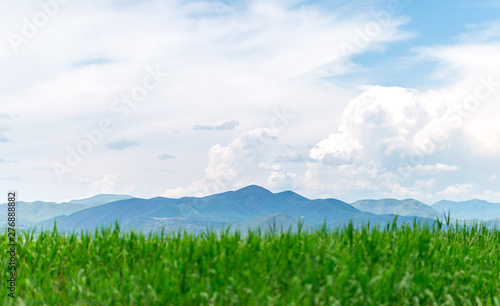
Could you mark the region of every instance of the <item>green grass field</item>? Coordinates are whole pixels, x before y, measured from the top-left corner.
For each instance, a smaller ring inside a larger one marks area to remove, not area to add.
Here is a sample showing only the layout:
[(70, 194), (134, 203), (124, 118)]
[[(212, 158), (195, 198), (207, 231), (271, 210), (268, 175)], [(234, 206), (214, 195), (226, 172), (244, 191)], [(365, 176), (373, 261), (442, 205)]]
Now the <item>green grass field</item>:
[[(250, 232), (244, 239), (237, 233), (208, 233), (196, 236), (184, 233), (161, 235), (144, 235), (131, 232), (120, 233), (118, 228), (79, 235), (61, 235), (56, 232), (24, 233), (19, 237), (18, 256), (17, 300), (7, 297), (6, 281), (3, 286), (2, 305), (199, 305), (234, 305), (381, 305), (500, 305), (500, 231), (477, 225), (466, 228), (456, 226), (444, 231), (437, 226), (406, 225), (399, 227), (393, 224), (383, 228), (369, 229), (365, 226), (357, 230), (350, 225), (340, 230), (320, 230), (295, 233)], [(7, 279), (8, 253), (3, 253), (1, 266), (3, 279)], [(7, 238), (4, 233), (1, 238), (3, 249), (7, 250)]]

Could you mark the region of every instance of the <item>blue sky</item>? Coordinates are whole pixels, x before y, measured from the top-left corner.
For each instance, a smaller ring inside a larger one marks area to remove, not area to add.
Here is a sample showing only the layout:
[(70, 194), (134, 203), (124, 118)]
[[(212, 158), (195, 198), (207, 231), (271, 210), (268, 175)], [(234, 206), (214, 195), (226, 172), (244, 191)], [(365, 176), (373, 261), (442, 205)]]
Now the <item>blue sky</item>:
[[(492, 1), (252, 1), (101, 1), (69, 2), (50, 0), (0, 4), (0, 98), (0, 183), (7, 189), (18, 189), (25, 200), (61, 201), (104, 193), (121, 193), (140, 197), (202, 195), (258, 184), (273, 191), (294, 190), (308, 197), (333, 197), (350, 202), (363, 198), (415, 198), (429, 204), (442, 199), (461, 200), (476, 198), (499, 202), (500, 156), (499, 94), (500, 6)], [(401, 8), (398, 12), (391, 9), (395, 4)]]
[[(499, 6), (494, 7), (486, 2), (454, 1), (402, 1), (402, 7), (400, 15), (408, 17), (409, 21), (400, 28), (415, 34), (413, 38), (386, 45), (384, 50), (363, 53), (352, 59), (366, 69), (354, 75), (354, 82), (360, 77), (368, 75), (377, 80), (377, 84), (387, 86), (401, 86), (419, 88), (431, 88), (437, 85), (442, 85), (443, 80), (436, 84), (435, 80), (429, 81), (428, 77), (440, 64), (433, 61), (407, 61), (416, 55), (415, 49), (424, 46), (444, 45), (457, 43), (461, 34), (468, 32), (471, 27), (480, 27), (483, 23), (498, 21)], [(377, 72), (394, 62), (397, 64), (386, 70), (383, 77)], [(387, 7), (388, 0), (377, 5), (382, 8)]]

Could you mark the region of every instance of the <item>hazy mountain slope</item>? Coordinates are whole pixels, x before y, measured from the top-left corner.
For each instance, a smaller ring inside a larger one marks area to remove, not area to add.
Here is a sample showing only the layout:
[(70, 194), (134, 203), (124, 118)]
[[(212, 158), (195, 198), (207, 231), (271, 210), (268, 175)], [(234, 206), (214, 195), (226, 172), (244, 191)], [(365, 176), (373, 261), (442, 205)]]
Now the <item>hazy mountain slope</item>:
[(229, 226), (229, 224), (222, 222), (214, 222), (198, 220), (193, 219), (176, 217), (166, 218), (148, 217), (143, 216), (132, 219), (124, 220), (120, 223), (121, 228), (126, 229), (142, 230), (144, 232), (161, 232), (162, 228), (165, 232), (174, 231), (185, 230), (189, 232), (196, 233), (205, 232), (209, 229), (217, 231)]
[[(335, 199), (317, 200), (310, 200), (292, 192), (284, 192), (275, 194), (259, 186), (250, 186), (237, 190), (200, 198), (186, 197), (178, 199), (172, 199), (159, 197), (147, 200), (136, 198), (118, 201), (82, 210), (63, 218), (57, 218), (58, 225), (64, 223), (64, 229), (89, 229), (97, 226), (114, 224), (115, 220), (119, 220), (123, 223), (137, 226), (141, 224), (139, 220), (150, 220), (145, 218), (183, 218), (211, 223), (221, 223), (230, 224), (244, 221), (252, 218), (269, 216), (281, 213), (287, 214), (296, 219), (303, 217), (304, 221), (311, 225), (322, 223), (326, 219), (328, 223), (360, 212), (348, 204)], [(54, 219), (38, 224), (44, 227), (51, 227)]]
[[(32, 202), (26, 202), (20, 201), (16, 203), (16, 212), (17, 225), (21, 228), (33, 225), (41, 221), (63, 214), (71, 214), (85, 208), (82, 204), (67, 204), (69, 203), (60, 204), (52, 202), (44, 202), (40, 201)], [(7, 204), (0, 204), (0, 226), (6, 224), (7, 218)]]
[[(95, 205), (101, 201), (115, 199), (112, 195), (104, 195), (92, 199), (80, 200), (62, 204), (52, 203), (37, 203), (25, 214), (33, 220), (55, 214), (58, 210), (51, 210), (54, 206), (65, 209), (63, 213), (69, 213), (71, 209), (78, 210), (68, 215), (50, 219), (37, 223), (38, 227), (52, 227), (54, 220), (66, 230), (92, 229), (96, 227), (113, 225), (119, 219), (123, 228), (148, 231), (152, 229), (157, 230), (163, 228), (169, 230), (185, 229), (196, 232), (203, 231), (208, 227), (219, 229), (229, 225), (233, 228), (254, 228), (270, 225), (275, 219), (279, 226), (294, 227), (300, 219), (309, 227), (318, 227), (326, 221), (328, 226), (341, 226), (352, 220), (356, 226), (369, 221), (373, 225), (385, 225), (399, 215), (398, 224), (405, 222), (412, 223), (415, 218), (419, 221), (432, 223), (434, 217), (442, 217), (442, 213), (448, 210), (452, 211), (452, 222), (457, 218), (476, 218), (491, 219), (498, 215), (500, 221), (500, 205), (483, 201), (475, 200), (459, 203), (447, 201), (442, 201), (430, 206), (413, 199), (398, 200), (394, 199), (368, 200), (357, 201), (351, 205), (336, 199), (319, 199), (311, 200), (290, 191), (273, 193), (261, 187), (253, 185), (235, 191), (231, 191), (200, 198), (188, 197), (177, 199), (158, 197), (150, 199), (131, 198), (82, 209), (86, 205)], [(490, 220), (488, 224), (500, 223), (496, 220)], [(20, 204), (26, 210), (29, 204)]]
[[(243, 234), (249, 230), (247, 229), (255, 230), (259, 228), (263, 231), (265, 231), (275, 228), (279, 233), (281, 230), (286, 231), (290, 229), (294, 232), (298, 230), (298, 224), (299, 220), (291, 216), (284, 213), (278, 213), (273, 215), (253, 218), (248, 220), (237, 223), (231, 226), (232, 231), (239, 230)], [(303, 229), (307, 228), (307, 224), (304, 224)]]
[[(149, 200), (133, 198), (131, 199), (123, 200), (84, 209), (68, 216), (62, 216), (55, 218), (58, 226), (64, 225), (64, 229), (91, 229), (97, 226), (106, 226), (114, 224), (116, 220), (125, 221), (130, 221), (135, 218), (144, 217), (144, 212), (155, 212), (161, 210), (164, 212), (157, 217), (178, 217), (179, 215), (177, 206), (167, 199), (161, 198), (154, 198)], [(49, 227), (53, 224), (53, 220), (47, 220), (38, 224), (39, 227)]]
[(432, 205), (432, 208), (437, 211), (441, 214), (450, 212), (450, 216), (454, 218), (463, 219), (480, 219), (484, 220), (496, 218), (500, 218), (500, 203), (492, 203), (482, 200), (475, 199), (473, 200), (459, 202), (449, 201), (445, 200), (437, 202)]
[(306, 202), (299, 202), (290, 207), (288, 210), (284, 210), (284, 212), (298, 219), (301, 218), (309, 225), (317, 225), (322, 224), (325, 222), (330, 223), (340, 219), (347, 218), (361, 211), (348, 204), (339, 200), (333, 199), (318, 199), (316, 200), (310, 200)]
[[(93, 197), (79, 200), (75, 200), (68, 202), (59, 203), (39, 201), (31, 202), (18, 201), (16, 206), (17, 214), (17, 225), (21, 228), (32, 226), (45, 220), (51, 219), (57, 216), (65, 215), (69, 215), (89, 207), (92, 207), (123, 199), (130, 198), (130, 196), (122, 195), (98, 195)], [(7, 218), (7, 204), (0, 204), (0, 226), (5, 226)]]
[[(397, 215), (393, 214), (381, 214), (379, 215), (366, 212), (362, 212), (353, 216), (349, 218), (338, 220), (330, 225), (334, 228), (342, 227), (347, 224), (351, 221), (355, 227), (360, 227), (361, 225), (370, 223), (371, 226), (378, 226), (382, 228), (386, 226), (394, 220)], [(415, 216), (398, 216), (397, 223), (398, 227), (404, 223), (411, 224), (415, 221), (421, 224), (426, 224), (432, 225), (435, 221), (435, 219)]]
[(361, 200), (356, 202), (352, 204), (352, 206), (362, 211), (371, 213), (376, 214), (394, 214), (402, 216), (411, 216), (428, 217), (432, 218), (440, 215), (440, 213), (435, 210), (430, 206), (413, 199), (398, 200), (396, 199), (382, 199), (378, 200)]
[(116, 201), (128, 199), (133, 198), (133, 197), (126, 195), (103, 194), (102, 194), (98, 194), (100, 195), (93, 196), (93, 197), (70, 201), (69, 204), (82, 204), (87, 208), (109, 203)]

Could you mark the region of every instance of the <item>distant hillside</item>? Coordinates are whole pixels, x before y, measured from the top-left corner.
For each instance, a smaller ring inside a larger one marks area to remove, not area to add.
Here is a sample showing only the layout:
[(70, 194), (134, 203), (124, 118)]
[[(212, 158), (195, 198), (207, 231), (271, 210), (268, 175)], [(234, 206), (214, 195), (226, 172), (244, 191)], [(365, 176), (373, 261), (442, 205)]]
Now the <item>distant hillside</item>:
[(382, 199), (380, 200), (361, 200), (356, 202), (352, 204), (352, 206), (362, 211), (371, 213), (376, 214), (391, 214), (403, 216), (418, 216), (420, 217), (433, 218), (441, 215), (439, 212), (435, 210), (430, 206), (416, 200), (412, 199), (399, 200), (395, 199)]
[(433, 209), (441, 213), (446, 213), (450, 212), (450, 216), (454, 218), (463, 219), (474, 219), (485, 220), (489, 219), (500, 218), (500, 203), (491, 203), (483, 200), (473, 199), (473, 200), (458, 202), (444, 200), (436, 203), (432, 205)]
[(86, 208), (91, 207), (92, 207), (116, 201), (128, 199), (133, 198), (133, 197), (126, 195), (103, 194), (98, 194), (100, 195), (93, 196), (93, 197), (70, 201), (69, 204), (83, 204)]
[[(16, 206), (17, 214), (17, 226), (20, 228), (25, 228), (33, 225), (41, 221), (63, 214), (71, 214), (85, 208), (85, 205), (77, 204), (74, 205), (66, 203), (62, 204), (51, 202), (44, 202), (40, 201), (32, 202), (27, 202), (19, 201)], [(0, 225), (5, 226), (7, 219), (7, 213), (6, 204), (0, 204)]]
[(161, 232), (163, 228), (164, 232), (184, 230), (193, 233), (199, 233), (204, 232), (208, 229), (217, 231), (229, 226), (229, 224), (222, 222), (215, 222), (196, 220), (187, 218), (175, 217), (166, 218), (141, 216), (141, 217), (130, 219), (124, 219), (120, 224), (121, 228), (126, 230), (131, 229), (147, 233), (150, 232)]
[[(291, 191), (275, 193), (254, 184), (241, 189), (202, 197), (185, 197), (177, 199), (160, 197), (148, 199), (133, 198), (125, 195), (100, 195), (87, 199), (75, 200), (62, 204), (38, 202), (24, 204), (20, 203), (20, 212), (25, 215), (26, 225), (38, 228), (51, 228), (56, 221), (59, 229), (64, 231), (81, 230), (92, 230), (97, 227), (113, 225), (118, 219), (123, 229), (132, 229), (147, 232), (164, 230), (168, 231), (183, 230), (198, 233), (210, 228), (217, 230), (231, 226), (232, 229), (267, 228), (275, 222), (278, 228), (282, 226), (287, 229), (291, 226), (295, 230), (300, 219), (308, 229), (326, 224), (330, 227), (343, 225), (352, 220), (356, 226), (367, 223), (384, 226), (398, 214), (398, 224), (415, 220), (423, 222), (433, 222), (433, 218), (440, 217), (450, 209), (453, 223), (456, 218), (489, 218), (500, 217), (500, 205), (483, 201), (475, 200), (459, 203), (447, 201), (442, 201), (430, 206), (413, 199), (398, 200), (394, 199), (368, 200), (357, 201), (351, 205), (336, 199), (309, 199)], [(493, 220), (489, 223), (494, 224), (497, 220)]]
[[(274, 229), (280, 232), (281, 230), (286, 231), (290, 229), (294, 232), (298, 231), (298, 226), (299, 220), (291, 216), (284, 213), (278, 213), (273, 215), (253, 218), (251, 219), (234, 224), (231, 228), (233, 230), (239, 230), (243, 235), (250, 229), (255, 230), (259, 228), (263, 230)], [(307, 229), (307, 225), (304, 224), (303, 229)]]
[(382, 228), (393, 222), (396, 216), (398, 217), (397, 222), (398, 227), (404, 223), (408, 224), (412, 224), (416, 221), (418, 223), (423, 224), (427, 224), (431, 225), (435, 222), (435, 218), (430, 218), (414, 216), (404, 216), (392, 214), (379, 214), (379, 215), (367, 212), (363, 212), (353, 216), (349, 218), (338, 220), (332, 224), (332, 227), (337, 228), (342, 227), (352, 220), (353, 225), (357, 228), (369, 223), (371, 227), (378, 226)]
[[(120, 195), (98, 195), (93, 197), (84, 199), (61, 203), (37, 201), (33, 202), (27, 202), (21, 201), (17, 202), (17, 212), (18, 228), (26, 228), (34, 225), (42, 221), (54, 218), (54, 217), (64, 215), (69, 215), (89, 207), (93, 207), (111, 202), (128, 198), (132, 198), (130, 196)], [(6, 203), (0, 205), (0, 226), (6, 226), (7, 214)]]
[[(326, 221), (330, 223), (342, 218), (346, 218), (360, 211), (346, 203), (335, 199), (310, 200), (290, 191), (275, 194), (261, 187), (253, 185), (234, 191), (226, 192), (201, 198), (187, 197), (176, 199), (158, 197), (146, 200), (133, 198), (114, 202), (82, 210), (68, 216), (55, 219), (60, 225), (64, 224), (64, 229), (91, 229), (97, 226), (113, 224), (117, 219), (133, 227), (139, 227), (144, 218), (183, 218), (206, 224), (232, 224), (248, 220), (252, 218), (263, 217), (283, 213), (297, 219), (302, 218), (304, 222), (310, 225), (320, 224)], [(50, 227), (54, 219), (42, 222), (38, 226)]]

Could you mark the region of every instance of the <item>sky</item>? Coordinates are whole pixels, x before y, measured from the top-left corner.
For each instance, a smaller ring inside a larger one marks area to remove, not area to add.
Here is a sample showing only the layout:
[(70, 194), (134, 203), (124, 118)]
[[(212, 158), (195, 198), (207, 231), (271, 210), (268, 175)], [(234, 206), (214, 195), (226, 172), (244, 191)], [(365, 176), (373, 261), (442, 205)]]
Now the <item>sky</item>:
[(414, 198), (428, 204), (444, 199), (459, 201), (477, 198), (500, 203), (500, 56), (500, 5), (495, 1), (374, 1), (310, 1), (288, 0), (271, 1), (43, 0), (0, 3), (0, 184), (3, 190), (18, 190), (21, 200), (65, 201), (103, 193), (126, 194), (143, 198), (201, 196), (257, 184), (274, 192), (292, 190), (310, 198), (335, 198), (348, 202), (370, 198)]

